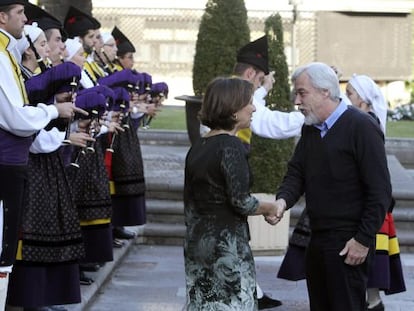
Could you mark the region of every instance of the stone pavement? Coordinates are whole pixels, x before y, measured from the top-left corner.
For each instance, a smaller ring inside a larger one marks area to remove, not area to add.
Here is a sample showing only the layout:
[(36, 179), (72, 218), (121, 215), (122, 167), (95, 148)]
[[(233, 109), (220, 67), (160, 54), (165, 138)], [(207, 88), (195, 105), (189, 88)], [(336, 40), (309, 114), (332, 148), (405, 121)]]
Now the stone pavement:
[[(77, 306), (69, 310), (110, 311), (116, 310), (123, 311), (181, 311), (185, 301), (185, 278), (183, 262), (183, 252), (181, 246), (160, 246), (142, 245), (135, 243), (130, 243), (128, 252), (119, 265), (113, 270), (107, 283), (99, 289), (86, 286), (82, 287), (83, 292), (90, 291), (94, 292), (94, 298), (88, 301), (89, 305), (84, 308)], [(258, 281), (263, 290), (271, 296), (283, 300), (283, 306), (272, 309), (279, 311), (304, 311), (309, 310), (307, 299), (306, 285), (304, 281), (294, 282), (275, 278), (283, 256), (255, 256)], [(402, 254), (402, 258), (407, 291), (403, 293), (382, 297), (387, 311), (414, 311), (414, 254)]]
[[(139, 238), (135, 241), (129, 241), (125, 247), (114, 251), (114, 262), (108, 263), (96, 273), (86, 273), (96, 280), (92, 286), (82, 286), (82, 304), (67, 306), (70, 311), (116, 311), (181, 311), (185, 300), (183, 254), (181, 246), (157, 246), (140, 244)], [(306, 285), (304, 281), (293, 282), (275, 278), (283, 256), (256, 256), (257, 278), (262, 289), (271, 296), (283, 301), (283, 306), (273, 309), (279, 311), (302, 311), (309, 310), (307, 299)], [(150, 178), (182, 179), (184, 177), (171, 174), (169, 157), (176, 157), (183, 159), (189, 146), (172, 146), (142, 145), (144, 163), (155, 165), (159, 163), (158, 174), (153, 174)], [(387, 311), (414, 311), (414, 254), (407, 254), (403, 253), (402, 259), (407, 290), (406, 292), (389, 296), (382, 296)], [(128, 228), (139, 232), (143, 227)]]

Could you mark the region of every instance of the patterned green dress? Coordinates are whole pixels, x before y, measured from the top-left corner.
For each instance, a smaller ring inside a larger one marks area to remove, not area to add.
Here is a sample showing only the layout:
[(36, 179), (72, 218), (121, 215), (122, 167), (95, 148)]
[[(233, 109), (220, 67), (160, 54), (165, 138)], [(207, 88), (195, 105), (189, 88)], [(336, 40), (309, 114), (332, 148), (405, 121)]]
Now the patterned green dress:
[(187, 299), (186, 310), (231, 310), (244, 311), (257, 310), (256, 285), (256, 275), (253, 256), (249, 244), (250, 237), (247, 220), (247, 216), (253, 214), (258, 207), (258, 200), (250, 195), (250, 171), (245, 148), (237, 137), (225, 134), (200, 139), (189, 151), (186, 158), (184, 197), (186, 233), (184, 247)]

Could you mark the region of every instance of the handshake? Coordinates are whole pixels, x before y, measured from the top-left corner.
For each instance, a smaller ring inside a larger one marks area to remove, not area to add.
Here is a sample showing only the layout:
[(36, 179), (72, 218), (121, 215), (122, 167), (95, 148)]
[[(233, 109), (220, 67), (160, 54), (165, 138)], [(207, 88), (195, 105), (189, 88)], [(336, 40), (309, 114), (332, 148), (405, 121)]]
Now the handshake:
[(258, 214), (262, 214), (267, 222), (272, 225), (275, 225), (280, 222), (286, 209), (286, 201), (283, 199), (278, 199), (277, 201), (271, 202), (260, 201), (259, 204), (259, 209), (257, 210)]

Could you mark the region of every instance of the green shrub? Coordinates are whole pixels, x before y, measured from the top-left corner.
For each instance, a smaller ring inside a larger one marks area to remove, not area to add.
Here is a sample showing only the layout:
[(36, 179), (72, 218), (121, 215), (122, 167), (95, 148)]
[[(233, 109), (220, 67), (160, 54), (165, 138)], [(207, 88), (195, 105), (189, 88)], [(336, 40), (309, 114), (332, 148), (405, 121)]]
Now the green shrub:
[[(278, 140), (263, 138), (253, 134), (251, 142), (251, 150), (250, 161), (254, 178), (253, 189), (251, 189), (255, 192), (274, 193), (281, 182), (287, 167), (287, 163), (291, 156), (294, 148), (294, 139)], [(275, 71), (275, 83), (271, 91), (266, 98), (267, 107), (272, 110), (289, 111), (293, 111), (293, 105), (290, 100), (290, 92), (288, 67), (286, 62), (286, 58), (284, 53), (283, 32), (282, 20), (279, 14), (275, 14), (266, 19), (265, 24), (265, 32), (268, 36), (269, 50), (269, 66), (271, 71)]]
[(196, 44), (196, 48), (193, 67), (193, 89), (195, 95), (203, 95), (207, 84), (214, 78), (218, 76), (228, 76), (232, 71), (236, 59), (236, 55), (239, 48), (249, 42), (250, 36), (250, 32), (247, 21), (247, 12), (243, 0), (208, 0), (206, 6), (200, 25)]

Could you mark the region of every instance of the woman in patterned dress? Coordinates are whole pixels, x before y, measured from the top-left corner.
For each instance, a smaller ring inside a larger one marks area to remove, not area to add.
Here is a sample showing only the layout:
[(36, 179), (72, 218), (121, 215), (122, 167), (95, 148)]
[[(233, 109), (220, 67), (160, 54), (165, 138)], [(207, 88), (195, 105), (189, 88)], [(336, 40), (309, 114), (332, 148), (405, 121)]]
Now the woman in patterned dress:
[(253, 87), (250, 82), (237, 78), (215, 78), (207, 88), (200, 114), (201, 122), (212, 130), (191, 147), (186, 158), (184, 196), (186, 231), (184, 249), (187, 298), (186, 310), (257, 310), (256, 285), (256, 276), (253, 256), (249, 244), (250, 239), (247, 219), (247, 215), (265, 215), (269, 223), (274, 224), (278, 223), (276, 202), (262, 202), (250, 195), (251, 178), (245, 147), (235, 135), (239, 129), (249, 127), (252, 114), (255, 109), (252, 103)]
[[(379, 292), (381, 289), (387, 295), (403, 292), (406, 290), (400, 257), (399, 245), (396, 232), (392, 211), (396, 200), (393, 199), (387, 213), (383, 224), (376, 236), (376, 248), (375, 257), (372, 264), (368, 278), (367, 301), (367, 310), (383, 311), (384, 307)], [(380, 89), (377, 85), (370, 77), (363, 75), (354, 75), (348, 82), (346, 90), (347, 95), (354, 106), (366, 112), (376, 119), (385, 135), (387, 114), (387, 103)]]

